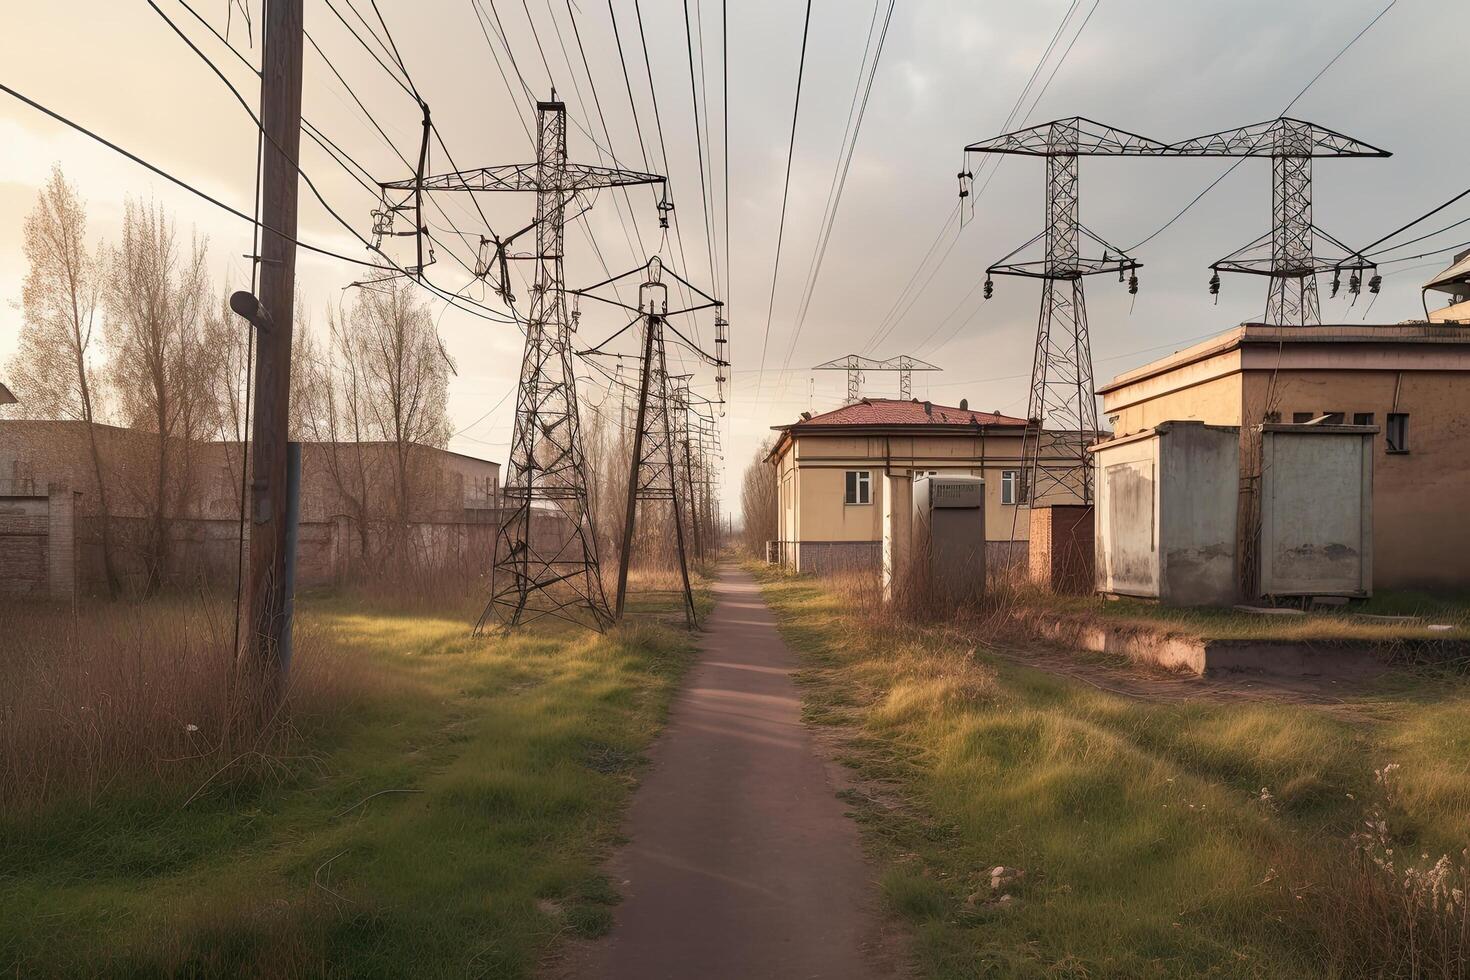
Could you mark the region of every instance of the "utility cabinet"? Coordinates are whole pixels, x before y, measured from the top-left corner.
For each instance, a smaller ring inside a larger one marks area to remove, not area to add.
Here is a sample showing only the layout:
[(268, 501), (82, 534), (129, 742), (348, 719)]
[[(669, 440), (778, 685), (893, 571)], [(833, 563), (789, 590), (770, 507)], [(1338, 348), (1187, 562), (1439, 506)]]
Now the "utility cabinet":
[(1230, 605), (1236, 597), (1237, 500), (1240, 468), (1240, 429), (1191, 421), (1168, 421), (1146, 430), (1092, 446), (1095, 480), (1095, 573), (1098, 592), (1149, 598), (1176, 605)]
[(1259, 592), (1266, 597), (1328, 595), (1366, 598), (1372, 591), (1373, 479), (1374, 439), (1378, 426), (1282, 424), (1257, 425), (1260, 436), (1260, 503)]
[(982, 477), (953, 475), (934, 475), (913, 481), (911, 556), (918, 565), (911, 572), (917, 577), (927, 577), (938, 596), (951, 605), (979, 599), (984, 593), (986, 570), (985, 483)]

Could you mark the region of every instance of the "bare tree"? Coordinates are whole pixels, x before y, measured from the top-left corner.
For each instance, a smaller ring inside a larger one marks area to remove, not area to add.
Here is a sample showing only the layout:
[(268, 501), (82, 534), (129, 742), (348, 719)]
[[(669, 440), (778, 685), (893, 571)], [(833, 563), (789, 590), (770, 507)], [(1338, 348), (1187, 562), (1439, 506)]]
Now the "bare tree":
[(412, 497), (429, 489), (424, 483), (433, 476), (416, 459), (420, 447), (445, 447), (449, 437), (447, 410), (448, 362), (441, 348), (427, 304), (418, 300), (413, 284), (405, 280), (396, 281), (383, 290), (363, 290), (351, 312), (351, 331), (346, 340), (346, 357), (361, 389), (356, 408), (370, 420), (372, 432), (389, 445), (396, 531), (390, 544), (402, 557), (403, 533), (410, 521)]
[[(256, 328), (230, 309), (228, 298), (234, 290), (227, 283), (218, 306), (206, 311), (203, 323), (204, 347), (212, 354), (202, 368), (208, 375), (214, 419), (211, 437), (220, 441), (227, 468), (233, 474), (240, 474), (245, 463), (241, 453), (248, 451), (251, 374), (253, 347), (251, 332)], [(308, 368), (318, 359), (317, 344), (307, 322), (299, 314), (293, 332), (293, 366), (289, 407), (289, 433), (292, 440), (314, 438), (314, 428), (306, 419), (320, 410), (322, 398), (316, 391), (317, 379)], [(238, 475), (231, 480), (236, 508), (242, 507), (239, 480)]]
[(372, 556), (371, 526), (386, 522), (390, 532), (386, 543), (392, 554), (408, 561), (406, 530), (415, 516), (414, 501), (432, 496), (439, 471), (428, 463), (422, 447), (444, 447), (449, 439), (447, 400), (449, 363), (441, 347), (428, 306), (417, 299), (413, 284), (405, 280), (360, 292), (350, 310), (328, 311), (329, 362), (315, 353), (297, 355), (297, 368), (304, 380), (300, 424), (313, 440), (327, 444), (323, 456), (326, 471), (357, 526), (360, 550), (365, 558)]
[[(352, 354), (351, 328), (344, 311), (328, 309), (327, 317), (329, 340), (324, 353), (305, 331), (298, 331), (300, 346), (293, 354), (293, 384), (301, 378), (301, 388), (293, 393), (292, 411), (303, 437), (323, 445), (321, 460), (340, 500), (345, 504), (358, 535), (359, 552), (364, 559), (371, 557), (371, 537), (377, 489), (382, 482), (377, 471), (378, 459), (370, 459), (363, 446), (369, 426), (360, 362)], [(328, 358), (342, 362), (340, 368), (335, 370)]]
[(765, 460), (772, 448), (767, 441), (757, 451), (744, 471), (741, 496), (743, 520), (743, 541), (747, 550), (754, 555), (762, 555), (766, 541), (776, 539), (778, 535), (778, 517), (779, 497), (776, 468)]
[(97, 439), (100, 389), (93, 365), (92, 344), (103, 279), (102, 249), (89, 253), (86, 241), (86, 207), (57, 164), (23, 225), (23, 250), (29, 265), (22, 287), (23, 322), (17, 351), (8, 366), (24, 410), (33, 417), (78, 420), (85, 423), (97, 497), (105, 579), (110, 597), (118, 596), (119, 579), (114, 558), (107, 479)]
[(138, 492), (150, 518), (145, 554), (148, 593), (156, 591), (167, 573), (169, 518), (188, 498), (193, 478), (192, 444), (218, 423), (217, 406), (212, 403), (210, 356), (203, 336), (208, 292), (205, 264), (207, 244), (194, 237), (187, 250), (181, 248), (173, 221), (159, 205), (126, 201), (122, 241), (110, 251), (107, 288), (107, 335), (111, 352), (111, 375), (123, 416), (133, 427), (157, 433), (150, 486)]

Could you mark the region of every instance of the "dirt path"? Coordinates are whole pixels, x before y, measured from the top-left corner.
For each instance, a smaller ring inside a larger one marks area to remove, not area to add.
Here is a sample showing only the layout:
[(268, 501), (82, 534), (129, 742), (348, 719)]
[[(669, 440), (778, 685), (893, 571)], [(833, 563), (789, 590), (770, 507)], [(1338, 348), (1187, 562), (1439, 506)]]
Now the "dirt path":
[(883, 937), (873, 876), (860, 851), (857, 829), (835, 796), (831, 775), (800, 718), (799, 695), (790, 675), (794, 660), (749, 574), (725, 568), (716, 584), (717, 607), (706, 625), (701, 656), (674, 707), (669, 726), (653, 750), (653, 766), (635, 796), (628, 819), (629, 841), (610, 869), (624, 897), (608, 938), (573, 950), (554, 972), (556, 976), (640, 980), (668, 978), (859, 978), (895, 976), (894, 957)]

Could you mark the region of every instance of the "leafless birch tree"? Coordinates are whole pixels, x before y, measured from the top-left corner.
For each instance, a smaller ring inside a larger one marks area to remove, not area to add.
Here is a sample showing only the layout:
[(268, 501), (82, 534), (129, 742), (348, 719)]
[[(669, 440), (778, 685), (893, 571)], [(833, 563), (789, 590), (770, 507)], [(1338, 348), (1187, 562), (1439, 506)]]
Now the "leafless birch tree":
[(7, 367), (25, 413), (34, 418), (78, 420), (86, 424), (90, 460), (97, 489), (97, 502), (106, 585), (110, 596), (116, 598), (120, 584), (113, 549), (107, 478), (98, 442), (97, 425), (104, 413), (92, 346), (104, 277), (102, 248), (90, 252), (86, 241), (86, 206), (58, 166), (54, 167), (23, 227), (23, 248), (29, 267), (22, 284), (22, 309), (24, 318), (19, 337), (19, 348)]

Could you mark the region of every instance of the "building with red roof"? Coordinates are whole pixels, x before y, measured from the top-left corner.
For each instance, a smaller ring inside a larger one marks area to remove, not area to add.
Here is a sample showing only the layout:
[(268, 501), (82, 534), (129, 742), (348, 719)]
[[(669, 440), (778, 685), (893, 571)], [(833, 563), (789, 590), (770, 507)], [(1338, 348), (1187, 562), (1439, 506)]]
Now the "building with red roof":
[(912, 481), (924, 475), (955, 474), (984, 477), (987, 538), (995, 562), (1024, 556), (1030, 521), (1025, 501), (1023, 442), (1032, 422), (1002, 413), (971, 410), (964, 401), (958, 408), (917, 400), (866, 398), (822, 414), (805, 413), (794, 423), (773, 427), (779, 434), (767, 460), (778, 470), (778, 537), (773, 549), (780, 562), (798, 571), (821, 573), (879, 567), (885, 508), (908, 508)]

